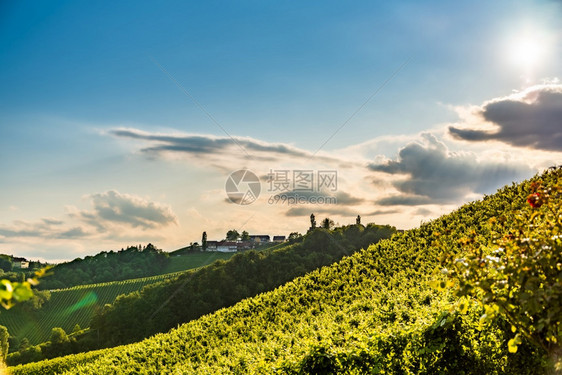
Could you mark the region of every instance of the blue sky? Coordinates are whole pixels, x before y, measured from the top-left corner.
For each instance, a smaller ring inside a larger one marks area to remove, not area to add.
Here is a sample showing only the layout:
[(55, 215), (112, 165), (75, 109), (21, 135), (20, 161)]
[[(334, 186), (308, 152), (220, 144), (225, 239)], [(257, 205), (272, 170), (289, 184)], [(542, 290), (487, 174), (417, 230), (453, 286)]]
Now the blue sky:
[[(562, 5), (557, 1), (385, 2), (218, 2), (153, 2), (5, 1), (0, 4), (0, 184), (0, 251), (34, 258), (61, 260), (148, 241), (169, 251), (199, 239), (203, 229), (218, 240), (231, 227), (272, 234), (306, 231), (308, 211), (332, 217), (341, 224), (352, 222), (353, 214), (361, 213), (366, 221), (387, 222), (402, 228), (415, 226), (515, 179), (527, 177), (560, 159), (561, 148), (544, 140), (556, 140), (560, 129), (562, 45)], [(247, 167), (261, 176), (273, 169), (338, 169), (340, 201), (336, 206), (272, 207), (265, 197), (245, 207), (225, 203), (224, 183), (230, 171)], [(505, 110), (515, 105), (518, 115), (506, 122)], [(230, 137), (242, 142), (253, 158), (246, 157)], [(466, 182), (454, 172), (469, 164)], [(311, 155), (330, 138), (316, 156)]]

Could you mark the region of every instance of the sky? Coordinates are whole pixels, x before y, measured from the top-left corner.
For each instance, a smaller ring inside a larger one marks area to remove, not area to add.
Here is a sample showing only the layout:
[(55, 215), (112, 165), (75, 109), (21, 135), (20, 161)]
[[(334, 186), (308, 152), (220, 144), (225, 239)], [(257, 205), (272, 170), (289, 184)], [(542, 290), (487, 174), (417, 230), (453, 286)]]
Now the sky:
[(358, 1), (354, 2), (250, 1), (229, 2), (149, 1), (4, 1), (0, 3), (0, 253), (56, 262), (149, 242), (168, 252), (200, 241), (204, 230), (210, 240), (221, 240), (230, 228), (255, 234), (286, 235), (292, 232), (306, 233), (313, 212), (319, 222), (327, 216), (340, 225), (353, 224), (358, 214), (364, 223), (390, 224), (400, 229), (413, 228), (514, 181), (526, 179), (550, 166), (562, 164), (562, 2), (558, 1)]

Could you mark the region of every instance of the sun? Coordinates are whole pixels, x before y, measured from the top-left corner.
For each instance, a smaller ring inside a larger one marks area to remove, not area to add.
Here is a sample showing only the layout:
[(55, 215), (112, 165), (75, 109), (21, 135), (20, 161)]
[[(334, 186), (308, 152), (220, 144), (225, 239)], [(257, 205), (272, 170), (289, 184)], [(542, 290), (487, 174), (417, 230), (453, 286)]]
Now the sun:
[(526, 73), (531, 73), (539, 67), (546, 58), (547, 46), (548, 43), (545, 37), (541, 33), (537, 32), (526, 31), (512, 37), (509, 41), (507, 51), (507, 56), (510, 64), (522, 70)]
[(509, 51), (509, 57), (512, 63), (521, 67), (529, 69), (535, 67), (540, 61), (542, 57), (542, 52), (540, 43), (535, 39), (531, 37), (525, 36), (513, 41)]

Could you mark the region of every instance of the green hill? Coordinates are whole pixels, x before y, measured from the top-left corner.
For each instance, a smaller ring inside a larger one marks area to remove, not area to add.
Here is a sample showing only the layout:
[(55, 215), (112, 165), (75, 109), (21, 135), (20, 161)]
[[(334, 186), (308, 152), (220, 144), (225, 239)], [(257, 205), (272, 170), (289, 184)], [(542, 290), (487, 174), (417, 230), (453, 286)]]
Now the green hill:
[(170, 255), (168, 263), (163, 270), (163, 273), (169, 273), (187, 270), (197, 268), (211, 264), (217, 260), (229, 260), (235, 253), (207, 252), (195, 252), (179, 255)]
[(233, 305), (241, 300), (273, 289), (295, 278), (320, 267), (334, 263), (342, 258), (385, 238), (389, 238), (396, 232), (392, 226), (370, 224), (365, 227), (361, 225), (353, 225), (337, 228), (332, 231), (318, 229), (308, 234), (297, 243), (286, 243), (258, 251), (251, 250), (236, 254), (228, 261), (218, 261), (195, 272), (187, 272), (181, 275), (177, 279), (151, 285), (140, 292), (118, 298), (111, 306), (107, 306), (94, 317), (91, 328), (96, 331), (96, 338), (101, 348), (138, 341), (155, 333), (166, 332), (171, 328), (222, 308)]
[[(438, 291), (428, 285), (445, 252), (462, 253), (462, 240), (475, 234), (479, 240), (492, 246), (495, 236), (511, 235), (509, 228), (500, 233), (494, 232), (489, 224), (490, 219), (523, 207), (529, 191), (527, 183), (504, 188), (494, 195), (464, 206), (453, 213), (379, 243), (352, 255), (335, 264), (312, 272), (270, 292), (264, 293), (181, 326), (165, 334), (161, 334), (134, 344), (50, 360), (12, 368), (14, 374), (66, 373), (71, 374), (149, 374), (172, 373), (217, 374), (223, 373), (298, 374), (364, 374), (368, 373), (407, 374), (523, 374), (544, 373), (544, 354), (523, 341), (516, 354), (508, 353), (507, 342), (511, 334), (508, 323), (498, 318), (483, 329), (477, 321), (483, 311), (472, 305), (466, 313), (453, 312), (450, 293)], [(542, 176), (543, 180), (552, 184), (557, 175), (551, 173)], [(438, 239), (446, 248), (434, 245)]]
[(83, 328), (89, 327), (95, 308), (114, 301), (118, 295), (130, 293), (138, 290), (147, 285), (170, 278), (177, 277), (178, 273), (120, 281), (87, 285), (83, 285), (65, 289), (53, 290), (49, 301), (44, 304), (39, 310), (23, 309), (18, 306), (0, 313), (0, 325), (6, 326), (11, 334), (21, 340), (25, 337), (34, 345), (49, 340), (52, 327), (61, 327), (69, 334), (77, 323)]
[[(137, 291), (150, 284), (176, 277), (183, 271), (208, 265), (217, 260), (228, 260), (233, 254), (227, 253), (191, 253), (179, 256), (172, 256), (163, 270), (164, 274), (154, 276), (111, 282), (75, 286), (70, 288), (51, 290), (50, 299), (38, 310), (18, 306), (0, 313), (0, 325), (6, 326), (10, 334), (20, 340), (26, 336), (32, 346), (48, 340), (53, 327), (61, 327), (69, 334), (77, 323), (82, 328), (88, 328), (96, 309), (114, 301), (117, 296)], [(12, 351), (18, 348), (11, 348)]]

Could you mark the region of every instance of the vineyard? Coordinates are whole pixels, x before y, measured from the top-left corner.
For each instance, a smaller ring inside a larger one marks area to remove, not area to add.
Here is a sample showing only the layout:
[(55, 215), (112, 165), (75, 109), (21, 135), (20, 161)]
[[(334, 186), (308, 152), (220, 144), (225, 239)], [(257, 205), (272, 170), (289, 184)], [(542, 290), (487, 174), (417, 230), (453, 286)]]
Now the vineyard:
[(39, 310), (34, 311), (24, 310), (17, 306), (9, 310), (0, 312), (0, 325), (6, 326), (11, 334), (20, 339), (27, 337), (30, 343), (34, 345), (49, 340), (52, 327), (62, 327), (67, 333), (71, 333), (76, 324), (83, 328), (88, 328), (96, 306), (102, 306), (107, 303), (112, 303), (118, 295), (125, 294), (140, 290), (145, 286), (157, 282), (176, 277), (180, 272), (163, 275), (113, 282), (77, 286), (65, 289), (52, 290), (50, 300)]
[[(515, 210), (529, 209), (526, 200), (530, 190), (530, 182), (504, 187), (498, 193), (464, 206), (452, 213), (349, 256), (337, 263), (306, 274), (274, 290), (243, 301), (233, 306), (202, 317), (170, 331), (134, 344), (14, 367), (13, 374), (40, 374), (55, 373), (78, 374), (114, 373), (125, 374), (187, 373), (206, 374), (232, 373), (287, 374), (360, 374), (540, 374), (545, 373), (547, 357), (544, 351), (522, 339), (515, 350), (510, 344), (514, 329), (500, 316), (483, 315), (483, 308), (474, 300), (459, 311), (456, 297), (446, 289), (442, 290), (432, 286), (447, 254), (464, 255), (464, 244), (479, 242), (492, 250), (497, 236), (514, 237), (509, 221), (502, 226), (491, 224), (495, 218), (510, 218)], [(553, 186), (560, 177), (559, 171), (539, 175), (548, 186)], [(554, 241), (554, 263), (559, 262), (561, 242), (556, 234)], [(560, 324), (560, 315), (551, 318), (554, 324)]]
[(197, 252), (193, 253), (189, 253), (184, 255), (171, 255), (168, 264), (164, 269), (162, 273), (168, 273), (177, 272), (200, 267), (208, 265), (217, 260), (227, 260), (232, 257), (235, 253), (207, 252)]

